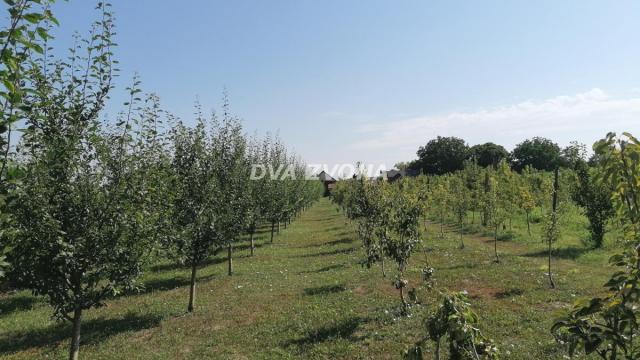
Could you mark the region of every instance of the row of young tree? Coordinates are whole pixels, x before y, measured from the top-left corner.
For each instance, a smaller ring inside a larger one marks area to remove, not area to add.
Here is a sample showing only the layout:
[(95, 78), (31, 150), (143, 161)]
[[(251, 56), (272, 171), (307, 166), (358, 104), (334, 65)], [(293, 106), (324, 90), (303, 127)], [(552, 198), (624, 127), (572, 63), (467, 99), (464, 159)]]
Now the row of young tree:
[[(467, 162), (462, 170), (449, 174), (402, 179), (393, 183), (368, 180), (363, 177), (339, 181), (333, 193), (333, 200), (356, 225), (358, 234), (363, 243), (367, 266), (379, 261), (383, 267), (385, 258), (393, 260), (398, 267), (394, 285), (399, 289), (403, 312), (410, 306), (404, 296), (408, 283), (403, 277), (412, 254), (421, 249), (427, 254), (423, 238), (431, 220), (439, 224), (439, 230), (429, 230), (433, 235), (445, 237), (444, 224), (454, 220), (459, 230), (459, 248), (464, 249), (463, 229), (476, 223), (492, 233), (494, 238), (493, 257), (499, 263), (498, 240), (502, 234), (510, 231), (514, 216), (524, 216), (530, 237), (532, 213), (541, 220), (540, 239), (548, 245), (548, 273), (550, 287), (556, 287), (552, 274), (552, 246), (559, 239), (566, 210), (572, 206), (578, 206), (589, 220), (590, 246), (602, 247), (607, 226), (623, 227), (626, 231), (623, 243), (631, 244), (632, 251), (611, 258), (612, 265), (624, 267), (606, 284), (610, 296), (577, 303), (576, 308), (566, 319), (559, 320), (553, 328), (554, 335), (565, 344), (570, 344), (569, 350), (573, 355), (578, 345), (583, 345), (585, 353), (596, 353), (605, 359), (636, 358), (640, 351), (632, 340), (639, 335), (636, 319), (639, 297), (636, 289), (640, 272), (640, 248), (638, 244), (640, 191), (640, 143), (628, 133), (620, 137), (610, 133), (607, 138), (595, 144), (594, 149), (598, 162), (589, 164), (583, 159), (578, 159), (572, 167), (550, 172), (527, 167), (518, 173), (504, 160), (494, 166), (482, 167), (474, 162)], [(495, 346), (476, 331), (478, 318), (469, 307), (468, 299), (461, 293), (442, 294), (443, 304), (427, 321), (428, 339), (435, 341), (439, 353), (440, 341), (447, 334), (451, 353), (472, 359), (497, 357)], [(424, 279), (431, 283), (434, 270), (428, 266), (423, 269)], [(408, 357), (420, 358), (421, 350), (418, 346), (407, 353)], [(419, 231), (424, 220), (424, 233)], [(449, 311), (446, 317), (439, 313)]]
[[(79, 39), (65, 59), (52, 56), (50, 29), (57, 23), (50, 10), (52, 0), (7, 0), (11, 24), (2, 32), (1, 107), (2, 163), (0, 173), (0, 275), (7, 276), (2, 281), (45, 297), (54, 310), (54, 316), (74, 324), (69, 359), (78, 359), (82, 318), (86, 310), (103, 305), (109, 298), (140, 287), (138, 280), (147, 265), (163, 254), (191, 269), (188, 311), (194, 311), (197, 270), (210, 255), (221, 250), (227, 250), (228, 274), (233, 274), (233, 245), (248, 237), (254, 254), (254, 235), (259, 225), (266, 223), (271, 226), (271, 242), (281, 223), (285, 225), (322, 194), (321, 182), (305, 180), (305, 164), (287, 149), (277, 137), (247, 137), (239, 119), (231, 113), (226, 93), (220, 114), (205, 115), (200, 106), (196, 106), (195, 126), (191, 127), (163, 110), (156, 94), (143, 95), (137, 77), (127, 89), (128, 99), (123, 110), (112, 123), (103, 121), (105, 103), (114, 88), (113, 80), (117, 76), (112, 9), (108, 3), (98, 2), (98, 18), (86, 39)], [(286, 176), (249, 179), (254, 163), (280, 170)]]

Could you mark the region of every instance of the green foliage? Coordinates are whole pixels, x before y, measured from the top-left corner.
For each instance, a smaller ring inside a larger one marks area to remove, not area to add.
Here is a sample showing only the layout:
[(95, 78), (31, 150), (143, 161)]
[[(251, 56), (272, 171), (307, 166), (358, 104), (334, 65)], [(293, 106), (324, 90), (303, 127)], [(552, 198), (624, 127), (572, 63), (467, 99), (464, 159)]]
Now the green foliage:
[(417, 152), (418, 159), (410, 167), (419, 170), (426, 174), (431, 174), (440, 175), (463, 169), (464, 165), (464, 161), (468, 158), (469, 149), (464, 140), (454, 137), (441, 137), (439, 136), (435, 139), (431, 140), (424, 146), (419, 148)]
[(435, 343), (435, 358), (440, 359), (442, 341), (446, 340), (448, 344), (449, 359), (455, 360), (472, 359), (499, 359), (499, 351), (492, 341), (484, 337), (478, 327), (479, 318), (472, 309), (465, 292), (458, 292), (445, 294), (437, 311), (430, 315), (425, 322), (426, 331), (428, 336), (414, 347), (406, 351), (404, 355), (404, 359), (423, 359), (422, 348), (425, 341), (430, 340)]
[(594, 149), (600, 161), (601, 171), (597, 173), (597, 178), (600, 183), (613, 189), (612, 202), (618, 218), (625, 225), (625, 236), (627, 240), (636, 243), (640, 241), (640, 180), (640, 142), (630, 134), (624, 132), (623, 137), (618, 137), (613, 133), (609, 133), (606, 138), (594, 144)]
[(612, 205), (611, 198), (612, 191), (608, 187), (596, 182), (596, 175), (593, 173), (599, 170), (595, 169), (590, 169), (584, 161), (576, 164), (577, 183), (572, 193), (572, 197), (576, 204), (582, 207), (589, 221), (589, 229), (591, 236), (592, 247), (599, 248), (603, 247), (603, 240), (606, 228), (605, 227), (607, 222), (615, 213)]
[(471, 205), (471, 199), (470, 192), (465, 186), (463, 177), (455, 176), (449, 180), (449, 187), (448, 191), (451, 197), (450, 204), (458, 223), (460, 234), (460, 248), (464, 248), (462, 233), (464, 222)]
[(397, 275), (393, 281), (393, 285), (399, 290), (403, 312), (407, 313), (409, 305), (405, 297), (405, 289), (408, 285), (408, 281), (404, 276), (409, 260), (413, 252), (421, 244), (419, 227), (423, 209), (417, 189), (410, 180), (403, 179), (392, 184), (385, 181), (372, 182), (363, 177), (340, 181), (334, 192), (333, 200), (345, 208), (348, 218), (358, 221), (357, 230), (366, 253), (365, 264), (370, 267), (377, 262), (381, 262), (383, 267), (383, 275), (385, 275), (384, 264), (385, 257), (394, 261), (397, 266)]
[(469, 159), (473, 162), (482, 167), (486, 167), (490, 166), (497, 167), (502, 160), (506, 160), (509, 156), (508, 152), (503, 146), (488, 142), (489, 143), (480, 144), (472, 146), (469, 150)]
[(408, 189), (408, 181), (403, 180), (390, 186), (390, 190), (385, 199), (385, 209), (382, 234), (383, 247), (385, 254), (397, 264), (398, 272), (397, 276), (394, 282), (395, 287), (399, 290), (404, 313), (408, 312), (408, 304), (404, 295), (404, 290), (408, 285), (408, 280), (404, 277), (407, 266), (412, 253), (421, 242), (419, 231), (419, 224), (421, 213), (421, 209), (416, 195)]
[(14, 191), (20, 180), (23, 173), (18, 164), (12, 156), (12, 140), (16, 124), (25, 118), (30, 116), (32, 109), (27, 98), (29, 93), (33, 92), (35, 84), (29, 73), (39, 65), (32, 60), (38, 55), (42, 53), (46, 43), (50, 39), (49, 28), (58, 22), (49, 9), (53, 1), (32, 0), (6, 1), (6, 8), (9, 22), (6, 27), (0, 30), (0, 257), (0, 279), (4, 277), (5, 272), (9, 269), (9, 265), (4, 254), (8, 252), (9, 242), (14, 241), (13, 222), (13, 217), (8, 208), (16, 199)]
[[(16, 235), (9, 256), (10, 262), (20, 265), (12, 267), (11, 276), (18, 285), (46, 298), (57, 318), (73, 322), (73, 333), (69, 358), (78, 358), (82, 312), (105, 304), (105, 300), (134, 287), (156, 239), (153, 235), (158, 229), (154, 221), (162, 217), (153, 213), (160, 194), (155, 182), (159, 178), (153, 175), (156, 169), (148, 166), (156, 162), (157, 117), (150, 113), (140, 111), (138, 80), (129, 88), (130, 98), (127, 111), (120, 115), (114, 128), (106, 129), (98, 117), (110, 92), (114, 62), (111, 58), (113, 30), (112, 17), (108, 3), (98, 5), (100, 20), (94, 24), (88, 40), (71, 50), (70, 61), (55, 60), (45, 56), (29, 72), (30, 82), (34, 87), (23, 100), (30, 110), (23, 113), (26, 127), (18, 156), (25, 175), (15, 190), (17, 200), (8, 206), (15, 219)], [(39, 17), (31, 17), (30, 22), (36, 21)]]
[(571, 169), (575, 169), (581, 163), (586, 162), (587, 156), (587, 148), (585, 144), (580, 143), (576, 141), (572, 141), (568, 146), (562, 149), (561, 154), (561, 164), (565, 167)]
[(174, 233), (172, 247), (173, 252), (179, 260), (184, 262), (192, 268), (192, 293), (189, 304), (189, 310), (193, 311), (193, 297), (195, 290), (195, 279), (197, 266), (205, 260), (222, 241), (216, 227), (218, 220), (218, 215), (216, 199), (220, 191), (216, 172), (220, 167), (215, 156), (213, 140), (215, 135), (207, 132), (211, 128), (200, 113), (196, 128), (188, 128), (179, 123), (172, 129), (173, 150), (172, 163), (172, 173), (173, 203), (171, 207)]
[(611, 133), (593, 146), (600, 160), (601, 169), (598, 178), (602, 187), (615, 189), (612, 198), (618, 219), (625, 224), (625, 235), (629, 243), (633, 244), (633, 248), (623, 253), (611, 257), (610, 264), (620, 268), (605, 285), (608, 291), (607, 296), (578, 301), (570, 313), (556, 322), (552, 328), (552, 332), (559, 341), (568, 343), (569, 354), (573, 355), (580, 346), (586, 354), (596, 353), (601, 359), (636, 359), (640, 354), (640, 349), (634, 341), (640, 334), (637, 321), (640, 295), (639, 285), (640, 281), (640, 254), (638, 249), (640, 222), (640, 215), (638, 186), (640, 181), (640, 142), (629, 134), (619, 137)]
[[(25, 116), (28, 130), (23, 136), (24, 178), (18, 189), (18, 201), (12, 209), (16, 217), (18, 240), (11, 252), (11, 259), (21, 265), (13, 269), (20, 283), (39, 294), (46, 295), (60, 318), (67, 318), (69, 313), (78, 308), (83, 309), (101, 305), (106, 297), (118, 291), (121, 286), (128, 286), (139, 271), (138, 246), (132, 248), (138, 216), (136, 208), (141, 189), (133, 188), (131, 183), (124, 180), (133, 174), (128, 149), (133, 144), (126, 128), (116, 135), (102, 131), (97, 116), (110, 89), (111, 61), (102, 55), (110, 51), (112, 31), (110, 13), (106, 4), (101, 8), (103, 19), (98, 23), (101, 33), (91, 35), (96, 41), (87, 45), (86, 52), (95, 54), (85, 59), (89, 67), (80, 65), (79, 56), (72, 52), (72, 58), (78, 62), (55, 62), (46, 76), (46, 69), (32, 68), (31, 73), (37, 86), (32, 97), (26, 98), (32, 109)], [(78, 86), (69, 74), (76, 72), (84, 73), (82, 80), (86, 86)], [(119, 145), (114, 149), (111, 145), (113, 140)]]
[(511, 159), (513, 167), (517, 170), (520, 171), (526, 167), (529, 166), (539, 170), (545, 170), (550, 171), (556, 168), (560, 162), (560, 150), (559, 146), (551, 141), (551, 140), (539, 137), (534, 137), (534, 138), (526, 140), (516, 146), (511, 154)]

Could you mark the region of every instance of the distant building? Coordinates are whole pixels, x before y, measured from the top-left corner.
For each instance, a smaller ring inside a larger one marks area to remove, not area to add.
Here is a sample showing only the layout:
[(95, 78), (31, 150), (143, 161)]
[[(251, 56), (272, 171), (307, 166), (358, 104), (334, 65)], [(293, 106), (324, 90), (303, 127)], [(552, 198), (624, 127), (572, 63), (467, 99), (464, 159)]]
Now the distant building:
[(383, 179), (392, 182), (399, 180), (404, 177), (414, 177), (419, 175), (419, 171), (415, 170), (408, 169), (406, 170), (401, 170), (393, 169), (382, 173), (382, 175)]
[(324, 196), (329, 196), (337, 181), (337, 180), (324, 171), (322, 171), (318, 176), (319, 180), (324, 183)]

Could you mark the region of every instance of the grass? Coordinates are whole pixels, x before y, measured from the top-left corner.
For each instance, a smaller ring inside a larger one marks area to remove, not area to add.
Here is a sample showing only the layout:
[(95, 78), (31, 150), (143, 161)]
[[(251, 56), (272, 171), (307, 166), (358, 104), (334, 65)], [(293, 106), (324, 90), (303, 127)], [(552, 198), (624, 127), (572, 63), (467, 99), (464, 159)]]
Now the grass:
[[(234, 260), (235, 274), (227, 277), (223, 254), (212, 258), (199, 272), (195, 313), (186, 314), (189, 270), (166, 261), (153, 265), (144, 276), (145, 291), (112, 299), (104, 308), (87, 311), (83, 327), (81, 359), (273, 359), (398, 358), (402, 351), (424, 334), (423, 318), (437, 305), (438, 297), (435, 291), (420, 291), (422, 304), (413, 308), (411, 317), (399, 317), (399, 295), (391, 283), (392, 272), (384, 279), (378, 266), (368, 269), (360, 265), (363, 254), (353, 228), (324, 198), (268, 244), (268, 229), (259, 234), (256, 255), (250, 258), (247, 244), (238, 245)], [(427, 261), (435, 268), (436, 289), (466, 290), (481, 320), (483, 333), (497, 342), (506, 359), (560, 359), (564, 353), (548, 333), (555, 315), (566, 312), (576, 298), (601, 294), (603, 283), (614, 270), (606, 265), (608, 256), (617, 249), (611, 235), (604, 250), (587, 250), (580, 240), (587, 236), (585, 220), (574, 210), (568, 216), (562, 239), (556, 246), (553, 270), (558, 289), (549, 290), (546, 276), (546, 246), (538, 239), (541, 224), (533, 224), (534, 236), (528, 237), (523, 216), (514, 216), (512, 233), (497, 244), (502, 263), (492, 263), (493, 240), (476, 225), (465, 225), (465, 249), (460, 250), (457, 229), (448, 223), (446, 237), (436, 236), (440, 225), (430, 224), (424, 236), (427, 252), (415, 254), (408, 272), (411, 287), (420, 283), (420, 270)], [(71, 326), (52, 321), (50, 308), (41, 300), (21, 291), (9, 294), (0, 294), (0, 359), (66, 358)]]

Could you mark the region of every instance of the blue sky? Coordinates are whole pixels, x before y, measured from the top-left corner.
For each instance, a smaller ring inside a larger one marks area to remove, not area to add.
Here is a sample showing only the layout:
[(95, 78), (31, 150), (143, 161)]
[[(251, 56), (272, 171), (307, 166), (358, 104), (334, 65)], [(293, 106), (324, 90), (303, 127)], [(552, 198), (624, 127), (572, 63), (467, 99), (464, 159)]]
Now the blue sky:
[[(218, 107), (224, 86), (229, 90), (233, 111), (243, 118), (248, 132), (274, 130), (308, 162), (328, 164), (359, 161), (392, 165), (397, 161), (413, 159), (418, 146), (438, 135), (456, 135), (473, 144), (492, 140), (509, 148), (526, 138), (538, 135), (548, 137), (564, 145), (573, 139), (589, 144), (609, 131), (631, 131), (640, 135), (640, 1), (451, 1), (262, 0), (206, 1), (112, 0), (117, 19), (117, 55), (123, 72), (113, 99), (118, 101), (132, 72), (139, 72), (145, 90), (159, 94), (165, 108), (190, 122), (196, 97), (207, 107)], [(73, 31), (85, 32), (96, 13), (90, 0), (72, 0), (57, 4), (55, 10), (62, 25), (56, 32), (59, 42), (68, 45)]]

